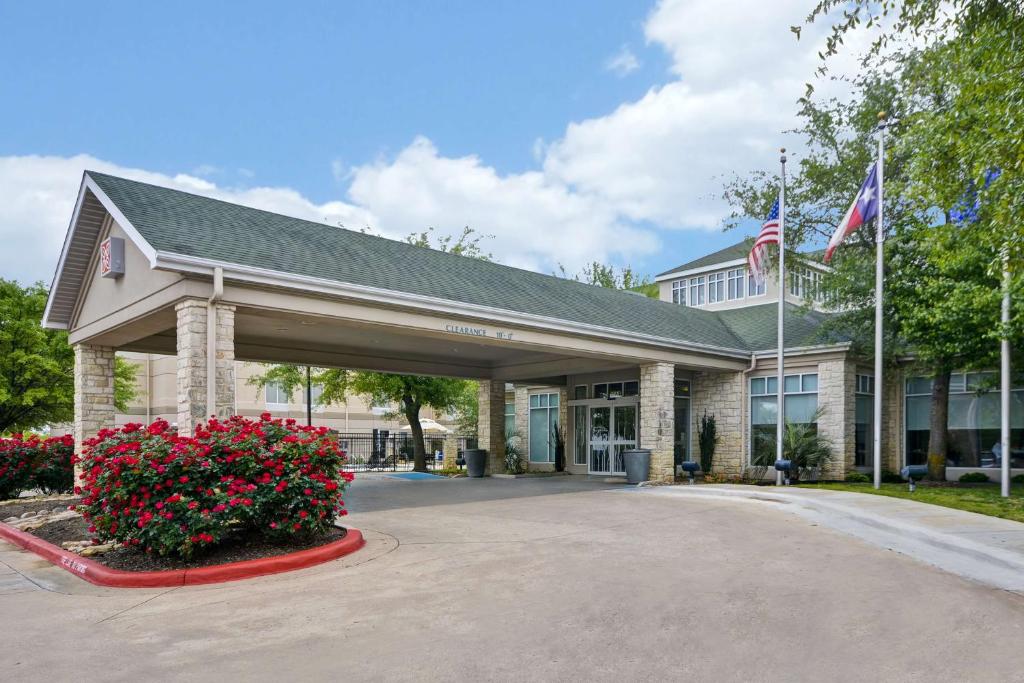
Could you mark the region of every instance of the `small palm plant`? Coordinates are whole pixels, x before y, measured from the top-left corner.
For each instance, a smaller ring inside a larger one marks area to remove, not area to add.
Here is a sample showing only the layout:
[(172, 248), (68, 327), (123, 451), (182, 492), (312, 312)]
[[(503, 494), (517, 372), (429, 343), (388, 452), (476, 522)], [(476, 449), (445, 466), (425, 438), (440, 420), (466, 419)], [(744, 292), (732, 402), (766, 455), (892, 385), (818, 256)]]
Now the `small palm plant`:
[(817, 425), (824, 411), (819, 408), (807, 423), (794, 423), (786, 420), (783, 436), (783, 457), (791, 461), (793, 468), (790, 476), (797, 481), (803, 473), (812, 477), (827, 468), (834, 458), (833, 445), (829, 439), (818, 432)]
[(525, 472), (522, 443), (522, 438), (517, 429), (513, 428), (506, 431), (505, 436), (505, 469), (507, 474), (521, 474)]

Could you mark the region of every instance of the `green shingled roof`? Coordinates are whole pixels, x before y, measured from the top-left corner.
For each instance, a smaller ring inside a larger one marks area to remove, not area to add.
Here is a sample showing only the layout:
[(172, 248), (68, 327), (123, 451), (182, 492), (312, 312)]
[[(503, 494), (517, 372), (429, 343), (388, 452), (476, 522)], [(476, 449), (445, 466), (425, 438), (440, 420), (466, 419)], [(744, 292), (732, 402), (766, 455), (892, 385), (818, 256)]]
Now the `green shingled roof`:
[[(735, 335), (743, 340), (746, 348), (752, 351), (768, 350), (777, 348), (777, 304), (773, 302), (764, 304), (719, 311), (717, 315)], [(808, 310), (788, 302), (785, 307), (785, 347), (797, 347), (821, 344), (823, 340), (818, 337), (818, 331), (829, 316), (825, 313)]]
[(677, 272), (712, 266), (722, 263), (739, 259), (745, 259), (749, 253), (753, 242), (751, 237), (740, 242), (697, 259), (687, 262), (669, 270), (659, 274), (655, 277), (660, 277)]
[(713, 312), (691, 309), (637, 295), (425, 248), (310, 221), (306, 221), (179, 191), (89, 171), (93, 180), (148, 243), (159, 252), (184, 255), (298, 275), (434, 297), (665, 338), (669, 340), (722, 349), (745, 349), (745, 345)]
[[(171, 189), (90, 171), (86, 172), (140, 234), (157, 252), (195, 257), (285, 273), (426, 296), (642, 334), (717, 349), (756, 351), (775, 347), (776, 309), (774, 303), (716, 312), (697, 309), (472, 258), (455, 255), (319, 223), (293, 218)], [(808, 345), (825, 316), (788, 305), (787, 345)], [(744, 242), (684, 266), (737, 257), (719, 256), (731, 249), (741, 256), (747, 254)]]

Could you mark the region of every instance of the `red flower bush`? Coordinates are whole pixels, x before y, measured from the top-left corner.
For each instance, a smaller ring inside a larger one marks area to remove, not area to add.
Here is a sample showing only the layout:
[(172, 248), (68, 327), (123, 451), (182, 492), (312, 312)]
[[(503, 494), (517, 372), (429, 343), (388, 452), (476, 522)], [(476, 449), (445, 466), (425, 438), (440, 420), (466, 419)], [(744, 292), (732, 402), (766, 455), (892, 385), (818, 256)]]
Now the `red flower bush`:
[(322, 536), (332, 525), (336, 515), (346, 515), (341, 494), (353, 475), (343, 470), (344, 455), (330, 429), (296, 426), (294, 420), (272, 420), (266, 412), (258, 422), (236, 416), (198, 426), (193, 437), (180, 437), (168, 431), (168, 422), (159, 419), (148, 427), (130, 423), (118, 430), (103, 430), (88, 445), (81, 457), (81, 484), (74, 489), (84, 497), (78, 508), (98, 540), (120, 542), (164, 555), (173, 554), (188, 557), (198, 550), (217, 544), (233, 533), (255, 532), (269, 537)]
[(73, 436), (42, 438), (36, 435), (25, 437), (21, 434), (15, 434), (10, 438), (0, 438), (0, 499), (16, 498), (25, 490), (38, 489), (47, 494), (71, 492), (73, 484), (72, 456), (74, 449)]

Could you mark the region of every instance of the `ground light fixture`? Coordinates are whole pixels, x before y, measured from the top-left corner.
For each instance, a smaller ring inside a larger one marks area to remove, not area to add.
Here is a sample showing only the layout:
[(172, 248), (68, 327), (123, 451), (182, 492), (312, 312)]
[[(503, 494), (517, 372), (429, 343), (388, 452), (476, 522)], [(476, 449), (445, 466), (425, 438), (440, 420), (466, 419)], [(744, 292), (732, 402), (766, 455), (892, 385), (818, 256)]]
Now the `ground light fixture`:
[(700, 468), (700, 463), (693, 461), (685, 461), (679, 467), (688, 474), (688, 484), (691, 485), (695, 484), (695, 474)]
[(776, 471), (780, 473), (782, 485), (789, 486), (791, 482), (790, 479), (790, 475), (793, 465), (792, 460), (784, 459), (777, 459), (774, 464)]
[(927, 475), (928, 469), (926, 465), (908, 465), (901, 469), (900, 473), (902, 478), (908, 481), (908, 490), (913, 493), (916, 489), (916, 484), (915, 480), (921, 480)]

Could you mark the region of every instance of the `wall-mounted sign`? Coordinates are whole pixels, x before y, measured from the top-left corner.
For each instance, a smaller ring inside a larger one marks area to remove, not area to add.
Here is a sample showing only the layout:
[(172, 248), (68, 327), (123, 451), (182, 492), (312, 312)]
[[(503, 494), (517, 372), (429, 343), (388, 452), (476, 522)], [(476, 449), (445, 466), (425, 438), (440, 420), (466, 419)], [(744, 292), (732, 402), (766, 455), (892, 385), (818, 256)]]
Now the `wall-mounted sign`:
[(463, 335), (477, 337), (486, 337), (510, 341), (513, 339), (513, 332), (501, 330), (499, 331), (490, 331), (486, 328), (472, 325), (456, 324), (446, 324), (444, 327), (445, 331), (451, 334)]
[(125, 271), (125, 246), (123, 238), (113, 237), (109, 237), (100, 244), (100, 273), (103, 278), (119, 278), (123, 276)]

